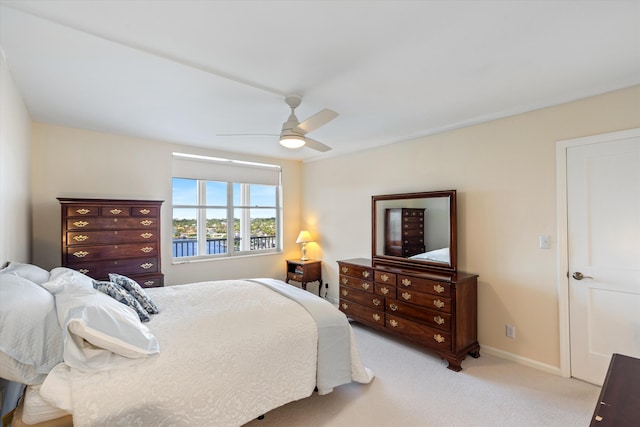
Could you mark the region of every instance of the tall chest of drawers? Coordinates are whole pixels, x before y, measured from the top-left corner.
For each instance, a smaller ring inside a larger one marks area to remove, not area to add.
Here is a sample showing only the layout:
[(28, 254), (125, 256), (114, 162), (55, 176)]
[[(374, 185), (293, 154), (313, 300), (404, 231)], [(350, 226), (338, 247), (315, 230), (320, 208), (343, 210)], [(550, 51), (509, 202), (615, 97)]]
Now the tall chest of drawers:
[(162, 201), (89, 199), (58, 198), (62, 212), (62, 265), (79, 271), (95, 279), (106, 280), (110, 272), (125, 275), (137, 281), (142, 287), (156, 287), (163, 286), (163, 275), (161, 271), (160, 232), (160, 212)]
[(388, 332), (423, 346), (448, 361), (448, 368), (457, 371), (461, 370), (461, 363), (468, 353), (473, 357), (479, 357), (480, 346), (477, 340), (477, 276), (460, 272), (450, 273), (384, 266), (374, 266), (370, 259), (359, 258), (339, 261), (339, 307), (350, 319)]
[(425, 209), (408, 208), (391, 208), (385, 210), (385, 255), (405, 257), (408, 257), (425, 252), (424, 217), (425, 213)]

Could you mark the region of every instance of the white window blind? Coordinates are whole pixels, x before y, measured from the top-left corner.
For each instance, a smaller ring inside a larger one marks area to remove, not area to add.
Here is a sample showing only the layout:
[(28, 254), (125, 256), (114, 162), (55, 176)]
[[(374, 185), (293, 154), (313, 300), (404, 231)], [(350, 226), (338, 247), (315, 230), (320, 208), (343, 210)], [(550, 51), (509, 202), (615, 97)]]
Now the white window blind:
[(280, 180), (281, 166), (266, 164), (225, 159), (179, 153), (173, 153), (173, 159), (172, 163), (173, 171), (173, 177), (178, 178), (182, 178), (199, 179), (203, 180), (270, 185), (280, 185)]

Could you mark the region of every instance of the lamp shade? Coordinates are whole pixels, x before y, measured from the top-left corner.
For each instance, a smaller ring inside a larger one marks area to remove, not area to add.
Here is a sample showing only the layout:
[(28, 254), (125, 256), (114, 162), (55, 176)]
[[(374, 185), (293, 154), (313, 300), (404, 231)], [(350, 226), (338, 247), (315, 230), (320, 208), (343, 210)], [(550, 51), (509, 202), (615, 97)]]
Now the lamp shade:
[(297, 238), (296, 243), (303, 243), (312, 242), (313, 240), (311, 237), (310, 233), (307, 231), (304, 230), (300, 232)]

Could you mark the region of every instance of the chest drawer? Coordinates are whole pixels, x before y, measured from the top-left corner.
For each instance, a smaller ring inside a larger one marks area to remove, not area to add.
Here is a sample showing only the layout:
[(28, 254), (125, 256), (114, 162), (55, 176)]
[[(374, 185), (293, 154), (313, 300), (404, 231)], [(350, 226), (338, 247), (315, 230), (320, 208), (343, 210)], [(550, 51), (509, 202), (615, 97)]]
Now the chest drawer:
[(346, 316), (362, 322), (374, 325), (381, 326), (381, 327), (385, 325), (385, 316), (384, 312), (349, 301), (340, 301), (339, 308)]
[(352, 277), (348, 276), (340, 275), (340, 285), (356, 289), (363, 290), (367, 292), (373, 293), (374, 289), (373, 282), (362, 279)]
[(158, 225), (158, 220), (155, 218), (134, 218), (130, 217), (118, 218), (113, 218), (97, 217), (95, 218), (68, 218), (66, 226), (68, 230), (110, 230), (127, 228), (125, 229), (155, 229)]
[(155, 242), (159, 239), (154, 229), (151, 230), (114, 230), (101, 232), (97, 231), (71, 232), (66, 232), (67, 240), (66, 238), (67, 246), (87, 245), (106, 244), (115, 244), (143, 242)]
[[(398, 275), (398, 288), (401, 289), (413, 290), (419, 292), (429, 293), (447, 298), (450, 298), (451, 294), (451, 284), (444, 282), (440, 282), (422, 278), (412, 276)], [(399, 291), (398, 295), (400, 295)]]
[(67, 247), (67, 262), (70, 263), (81, 260), (87, 261), (104, 259), (141, 257), (158, 256), (158, 247), (152, 242), (145, 244), (131, 244), (111, 245), (72, 247)]
[(392, 315), (388, 313), (386, 315), (386, 326), (395, 332), (409, 337), (423, 344), (433, 348), (444, 350), (451, 350), (451, 334), (443, 331), (432, 328), (420, 323)]
[(354, 302), (380, 310), (384, 310), (385, 304), (385, 298), (381, 296), (347, 287), (340, 287), (340, 296), (341, 300), (346, 300)]
[(114, 205), (109, 206), (102, 206), (100, 209), (100, 213), (102, 217), (130, 217), (130, 207)]
[(116, 273), (124, 275), (146, 274), (159, 272), (159, 257), (151, 257), (149, 258), (144, 258), (125, 260), (109, 260), (89, 262), (87, 261), (75, 261), (71, 263), (67, 263), (67, 267), (77, 270), (95, 279), (107, 279), (109, 273)]

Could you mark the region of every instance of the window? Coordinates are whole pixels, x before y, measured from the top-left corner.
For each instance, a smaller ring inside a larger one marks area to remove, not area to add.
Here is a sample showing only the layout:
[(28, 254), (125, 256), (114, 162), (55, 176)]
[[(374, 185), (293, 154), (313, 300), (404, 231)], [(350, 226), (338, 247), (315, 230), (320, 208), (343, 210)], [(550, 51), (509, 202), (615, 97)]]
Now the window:
[(234, 256), (258, 253), (276, 252), (281, 250), (280, 166), (276, 166), (186, 155), (174, 153), (173, 162), (172, 200), (173, 214), (173, 239), (172, 252), (174, 260)]

